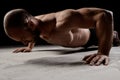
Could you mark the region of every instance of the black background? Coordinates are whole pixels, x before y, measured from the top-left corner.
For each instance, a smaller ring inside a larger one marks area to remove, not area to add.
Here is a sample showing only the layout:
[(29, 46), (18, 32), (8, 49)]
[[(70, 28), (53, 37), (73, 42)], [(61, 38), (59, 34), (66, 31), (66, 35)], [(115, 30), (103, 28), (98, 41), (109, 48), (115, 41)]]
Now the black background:
[[(23, 45), (22, 43), (11, 40), (9, 37), (8, 38), (4, 32), (3, 25), (3, 20), (5, 13), (12, 9), (19, 8), (23, 8), (27, 10), (27, 11), (33, 15), (38, 15), (46, 13), (54, 12), (70, 8), (75, 9), (81, 8), (84, 7), (96, 7), (103, 8), (113, 11), (114, 15), (114, 23), (115, 27), (114, 29), (120, 32), (119, 22), (120, 16), (119, 17), (120, 12), (119, 3), (118, 1), (120, 0), (111, 0), (113, 1), (109, 0), (0, 0), (0, 6), (1, 4), (0, 11), (0, 47), (3, 46), (19, 45)], [(42, 44), (48, 44), (48, 43), (41, 39), (38, 39), (37, 41), (37, 45)]]

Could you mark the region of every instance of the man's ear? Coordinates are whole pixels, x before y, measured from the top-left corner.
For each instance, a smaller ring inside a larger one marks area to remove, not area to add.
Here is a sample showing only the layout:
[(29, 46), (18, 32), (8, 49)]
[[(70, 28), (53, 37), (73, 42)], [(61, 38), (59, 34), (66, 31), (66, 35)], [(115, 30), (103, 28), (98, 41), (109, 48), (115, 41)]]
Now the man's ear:
[(28, 21), (28, 27), (33, 31), (34, 31), (36, 26), (35, 25), (34, 21), (31, 19)]

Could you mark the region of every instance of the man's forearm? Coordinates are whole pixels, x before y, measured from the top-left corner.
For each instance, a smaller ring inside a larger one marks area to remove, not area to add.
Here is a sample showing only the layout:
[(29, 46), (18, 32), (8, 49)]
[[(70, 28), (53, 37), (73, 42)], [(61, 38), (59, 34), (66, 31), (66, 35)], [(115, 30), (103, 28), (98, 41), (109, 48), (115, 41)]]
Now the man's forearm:
[(111, 27), (109, 28), (104, 28), (104, 31), (101, 27), (101, 31), (98, 31), (97, 35), (98, 33), (98, 42), (99, 40), (98, 47), (99, 45), (98, 50), (98, 54), (100, 54), (107, 55), (108, 57), (111, 47), (112, 47), (113, 37), (113, 28)]
[(98, 38), (99, 42), (98, 46), (99, 46), (98, 50), (98, 54), (110, 55), (109, 54), (112, 44), (113, 40), (113, 24), (114, 26), (113, 21), (113, 17), (111, 13), (107, 12), (103, 13), (101, 13), (97, 22), (96, 27), (96, 29), (97, 33), (96, 31)]
[(108, 56), (111, 48), (112, 46), (112, 38), (110, 39), (108, 41), (108, 39), (101, 41), (103, 40), (100, 41), (98, 49), (98, 54), (102, 54)]

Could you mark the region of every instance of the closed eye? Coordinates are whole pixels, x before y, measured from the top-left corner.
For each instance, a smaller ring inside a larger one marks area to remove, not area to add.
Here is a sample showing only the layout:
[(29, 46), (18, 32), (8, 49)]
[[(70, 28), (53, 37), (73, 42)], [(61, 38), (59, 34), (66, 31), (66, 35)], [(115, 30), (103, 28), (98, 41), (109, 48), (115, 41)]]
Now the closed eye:
[(27, 44), (31, 41), (26, 40), (21, 42), (25, 45), (29, 45)]
[(24, 39), (26, 38), (22, 37), (20, 41), (25, 45), (27, 45), (30, 41)]

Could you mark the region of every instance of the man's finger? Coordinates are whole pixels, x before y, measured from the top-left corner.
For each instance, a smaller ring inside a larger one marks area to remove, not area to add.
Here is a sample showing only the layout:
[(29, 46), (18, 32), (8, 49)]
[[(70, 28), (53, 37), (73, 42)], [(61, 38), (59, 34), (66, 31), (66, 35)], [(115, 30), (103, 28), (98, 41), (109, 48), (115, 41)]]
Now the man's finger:
[(85, 61), (90, 55), (86, 55), (88, 56), (86, 56), (81, 60)]
[(28, 50), (24, 50), (23, 52), (25, 53), (26, 52), (31, 52)]
[[(83, 58), (83, 61), (87, 61), (85, 60), (90, 57), (92, 54), (88, 55)], [(93, 55), (94, 55), (94, 54), (93, 53)]]
[(91, 61), (96, 55), (92, 54), (94, 55), (89, 56), (86, 60), (87, 63), (90, 63)]
[(100, 58), (100, 56), (97, 56), (95, 57), (91, 60), (90, 65), (94, 65)]
[(96, 63), (97, 66), (101, 64), (105, 59), (105, 57), (101, 57)]
[(107, 58), (109, 57), (105, 58), (105, 61), (104, 65), (108, 65), (109, 63), (109, 58)]
[(18, 49), (17, 49), (13, 51), (13, 53), (17, 53), (18, 51)]

